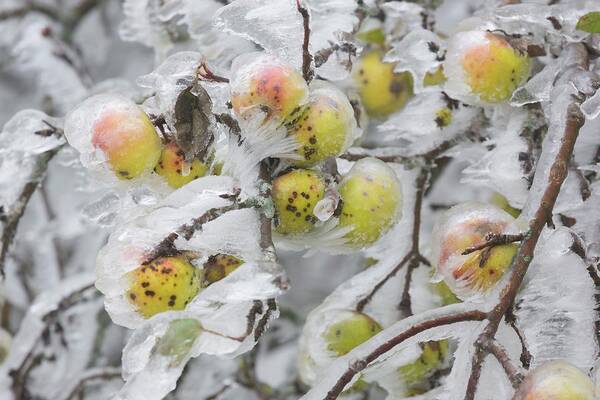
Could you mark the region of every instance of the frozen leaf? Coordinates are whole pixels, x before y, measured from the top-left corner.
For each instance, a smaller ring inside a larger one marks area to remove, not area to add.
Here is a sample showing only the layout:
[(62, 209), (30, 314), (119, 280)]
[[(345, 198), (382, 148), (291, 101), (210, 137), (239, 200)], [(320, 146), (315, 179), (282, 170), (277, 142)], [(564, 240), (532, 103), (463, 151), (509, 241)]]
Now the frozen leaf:
[(590, 12), (582, 16), (577, 22), (576, 29), (586, 32), (591, 33), (600, 33), (600, 12), (596, 11), (594, 12)]
[(187, 158), (191, 159), (196, 158), (205, 159), (209, 153), (209, 148), (214, 140), (214, 135), (211, 125), (214, 121), (211, 108), (211, 100), (206, 91), (201, 86), (197, 85), (194, 87), (190, 87), (182, 91), (179, 95), (175, 104), (174, 115), (175, 140), (179, 146), (186, 154)]

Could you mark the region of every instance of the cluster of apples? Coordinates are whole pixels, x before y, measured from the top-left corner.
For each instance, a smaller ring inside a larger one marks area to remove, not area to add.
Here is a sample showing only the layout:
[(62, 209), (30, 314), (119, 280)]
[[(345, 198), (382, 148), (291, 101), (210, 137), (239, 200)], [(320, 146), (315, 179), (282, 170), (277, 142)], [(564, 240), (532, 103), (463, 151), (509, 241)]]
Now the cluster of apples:
[[(278, 233), (286, 235), (300, 235), (311, 232), (319, 220), (314, 212), (318, 202), (324, 198), (329, 186), (328, 178), (318, 168), (320, 163), (329, 158), (339, 156), (354, 141), (356, 133), (356, 122), (353, 109), (346, 95), (333, 86), (322, 81), (315, 81), (308, 86), (298, 71), (288, 64), (269, 55), (261, 55), (236, 68), (231, 83), (231, 100), (234, 112), (241, 119), (253, 118), (260, 112), (265, 119), (277, 121), (286, 127), (289, 136), (294, 138), (298, 144), (295, 158), (287, 160), (291, 168), (274, 179), (272, 195), (276, 210), (275, 228)], [(383, 163), (375, 159), (364, 159), (356, 163), (337, 188), (341, 199), (339, 227), (353, 226), (347, 237), (347, 243), (354, 247), (366, 246), (376, 241), (397, 220), (401, 201), (400, 186), (394, 172)]]
[(65, 131), (67, 138), (72, 143), (77, 143), (75, 136), (80, 134), (81, 128), (78, 124), (79, 110), (87, 110), (93, 108), (95, 118), (90, 126), (92, 151), (100, 151), (116, 177), (122, 180), (132, 180), (154, 172), (160, 176), (173, 188), (178, 188), (199, 177), (206, 175), (209, 171), (210, 159), (202, 160), (196, 158), (192, 160), (186, 160), (185, 154), (175, 141), (169, 141), (165, 138), (161, 138), (147, 114), (137, 105), (127, 99), (114, 95), (97, 95), (89, 98), (74, 111), (67, 116), (66, 127), (74, 127)]
[(223, 254), (217, 254), (210, 257), (201, 268), (195, 267), (186, 256), (182, 255), (160, 257), (129, 272), (127, 276), (129, 286), (126, 295), (128, 300), (136, 309), (138, 313), (147, 318), (162, 312), (184, 309), (187, 305), (200, 291), (227, 276), (241, 265), (243, 261), (231, 255)]
[[(341, 310), (338, 314), (338, 318), (326, 326), (322, 334), (326, 350), (332, 357), (340, 357), (347, 354), (356, 347), (370, 339), (383, 330), (382, 326), (374, 319), (365, 313), (347, 310)], [(399, 367), (396, 372), (398, 377), (404, 384), (406, 396), (414, 396), (425, 392), (430, 389), (428, 380), (446, 364), (450, 353), (448, 340), (441, 341), (431, 341), (420, 344), (422, 351), (418, 358), (412, 362)], [(365, 385), (364, 381), (360, 380), (350, 390), (362, 389)]]
[[(382, 161), (374, 158), (363, 158), (356, 163), (336, 187), (340, 198), (338, 209), (338, 227), (352, 227), (345, 237), (347, 245), (356, 248), (367, 246), (375, 242), (394, 225), (400, 216), (402, 198), (400, 185), (394, 171)], [(328, 185), (323, 174), (316, 170), (304, 169), (294, 169), (275, 178), (273, 182), (272, 195), (276, 210), (275, 230), (280, 233), (297, 235), (308, 233), (314, 229), (318, 219), (314, 212), (317, 204), (325, 195)]]

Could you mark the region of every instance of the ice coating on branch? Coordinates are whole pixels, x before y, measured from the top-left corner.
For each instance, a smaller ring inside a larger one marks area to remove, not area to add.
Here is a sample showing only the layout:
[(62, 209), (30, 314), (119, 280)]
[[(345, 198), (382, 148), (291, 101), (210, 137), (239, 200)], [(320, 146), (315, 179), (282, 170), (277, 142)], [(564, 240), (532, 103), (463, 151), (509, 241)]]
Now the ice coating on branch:
[[(148, 321), (134, 332), (124, 350), (123, 359), (123, 366), (126, 383), (116, 397), (131, 400), (160, 400), (174, 388), (183, 368), (189, 360), (202, 354), (217, 355), (223, 357), (233, 357), (251, 349), (255, 342), (254, 332), (258, 329), (258, 324), (268, 322), (277, 316), (277, 311), (269, 309), (267, 303), (256, 299), (274, 297), (280, 294), (280, 290), (274, 286), (254, 285), (254, 291), (245, 292), (246, 298), (240, 298), (236, 301), (215, 302), (210, 306), (206, 305), (193, 311), (172, 312), (160, 314)], [(249, 327), (246, 320), (252, 314), (255, 323)], [(257, 271), (248, 271), (247, 278)], [(218, 281), (215, 285), (226, 284)], [(255, 304), (260, 304), (258, 310)]]
[[(436, 223), (432, 236), (432, 262), (436, 266), (438, 275), (437, 280), (443, 279), (450, 288), (460, 299), (473, 301), (479, 300), (493, 289), (509, 267), (516, 250), (512, 245), (507, 245), (492, 247), (491, 252), (486, 255), (480, 250), (465, 255), (461, 254), (469, 247), (480, 245), (486, 242), (486, 234), (520, 234), (520, 227), (511, 215), (496, 206), (481, 203), (467, 202), (448, 209)], [(483, 261), (482, 257), (486, 257), (487, 261)]]
[(221, 8), (214, 14), (216, 28), (222, 31), (234, 34), (255, 42), (269, 52), (276, 54), (296, 67), (301, 67), (301, 46), (303, 34), (302, 20), (296, 6), (296, 0), (278, 0), (274, 1), (264, 0), (237, 0)]
[(402, 145), (402, 152), (407, 155), (424, 153), (434, 148), (443, 142), (453, 138), (466, 130), (478, 111), (475, 107), (470, 107), (451, 99), (438, 88), (427, 88), (409, 100), (405, 107), (377, 127), (379, 133), (377, 138), (385, 142), (398, 143)]
[[(424, 312), (401, 320), (392, 324), (374, 337), (355, 348), (347, 354), (329, 363), (325, 368), (319, 369), (318, 375), (313, 375), (319, 377), (313, 385), (311, 390), (300, 399), (302, 400), (315, 400), (325, 398), (327, 393), (334, 385), (344, 372), (350, 367), (351, 363), (361, 359), (384, 343), (422, 321), (431, 319), (437, 316), (448, 315), (473, 309), (473, 306), (465, 303), (452, 305)], [(458, 338), (471, 335), (479, 327), (480, 322), (460, 323), (442, 327), (430, 329), (412, 337), (383, 355), (365, 371), (365, 376), (372, 368), (374, 369), (383, 364), (388, 360), (407, 349), (412, 353), (417, 343), (430, 340), (438, 340), (451, 337)], [(301, 341), (312, 333), (305, 328)], [(359, 378), (355, 375), (354, 379), (348, 384), (347, 389)], [(467, 345), (472, 347), (472, 342), (466, 339)], [(319, 308), (310, 315), (323, 311)], [(310, 318), (306, 326), (312, 323)], [(468, 357), (468, 352), (462, 352)], [(466, 370), (462, 372), (466, 374)]]
[[(302, 64), (302, 43), (304, 35), (303, 20), (297, 6), (296, 0), (237, 0), (215, 12), (215, 24), (217, 29), (243, 37), (258, 44), (269, 53), (275, 54), (299, 69)], [(311, 34), (309, 47), (312, 54), (316, 54), (319, 50), (331, 48), (331, 44), (336, 44), (345, 41), (344, 34), (351, 32), (359, 21), (353, 11), (356, 7), (355, 1), (320, 0), (318, 1), (301, 1), (300, 5), (307, 8), (310, 14), (310, 22)], [(328, 79), (339, 80), (348, 75), (344, 57), (331, 56), (323, 66), (323, 76)]]
[(521, 328), (533, 357), (533, 366), (542, 365), (545, 361), (564, 359), (585, 370), (592, 367), (595, 359), (596, 351), (594, 335), (597, 303), (595, 297), (596, 290), (586, 268), (584, 242), (570, 229), (563, 227), (544, 234), (540, 240), (540, 244), (534, 255), (533, 262), (526, 275), (525, 282), (516, 300), (516, 314)]
[[(93, 274), (80, 274), (66, 279), (58, 285), (40, 294), (30, 308), (13, 339), (11, 350), (4, 363), (0, 365), (0, 398), (12, 399), (13, 395), (11, 388), (13, 378), (11, 371), (19, 369), (25, 360), (30, 350), (35, 348), (47, 325), (44, 317), (50, 314), (55, 310), (66, 306), (62, 302), (71, 296), (77, 297), (79, 293), (88, 295), (94, 292), (89, 289), (93, 283)], [(84, 369), (87, 362), (86, 355), (92, 340), (87, 342), (80, 337), (78, 342), (71, 342), (74, 352), (62, 353), (59, 359), (53, 364), (42, 366), (36, 372), (35, 376), (45, 382), (44, 393), (54, 397), (60, 389), (64, 379), (68, 378), (69, 374)], [(67, 330), (71, 327), (78, 337), (86, 327), (90, 327), (94, 324), (95, 314), (89, 305), (84, 305), (83, 319), (79, 316), (73, 315), (72, 322), (80, 326), (66, 326)], [(71, 332), (67, 331), (68, 339), (72, 339)], [(96, 301), (93, 308), (98, 309)], [(55, 345), (48, 343), (49, 347)]]
[(60, 146), (64, 143), (64, 139), (60, 137), (60, 132), (53, 132), (56, 130), (60, 130), (62, 126), (62, 121), (56, 118), (51, 117), (40, 111), (36, 110), (23, 110), (14, 115), (4, 126), (0, 134), (0, 155), (4, 155), (10, 152), (16, 152), (21, 153), (24, 157), (40, 154), (54, 149)]
[(64, 144), (64, 140), (60, 135), (62, 121), (51, 117), (40, 111), (34, 110), (23, 110), (14, 115), (4, 126), (0, 132), (0, 207), (6, 215), (12, 212), (14, 207), (19, 207), (17, 201), (25, 185), (31, 180), (39, 180), (42, 175), (41, 164), (45, 170), (45, 163), (39, 159), (46, 156), (42, 154), (54, 150), (55, 150)]
[(243, 52), (252, 51), (253, 47), (251, 43), (239, 37), (231, 36), (217, 30), (213, 23), (213, 17), (216, 11), (226, 3), (215, 0), (208, 0), (200, 2), (193, 0), (174, 0), (161, 4), (158, 10), (158, 16), (165, 24), (171, 21), (177, 24), (179, 29), (186, 29), (190, 36), (198, 42), (197, 47), (202, 49), (203, 53), (207, 59), (213, 60), (222, 65), (226, 65), (233, 58)]
[[(535, 120), (530, 121), (526, 111), (506, 110), (509, 115), (501, 113), (493, 120), (489, 132), (493, 139), (485, 144), (494, 145), (493, 149), (485, 152), (482, 156), (469, 161), (471, 165), (464, 169), (461, 182), (487, 187), (505, 196), (513, 207), (520, 208), (525, 204), (529, 189), (528, 182), (530, 165), (524, 164), (528, 159), (522, 157), (528, 157), (528, 145), (522, 136), (524, 131), (528, 132), (536, 129)], [(459, 152), (457, 158), (462, 158)]]
[(393, 47), (385, 56), (383, 60), (385, 62), (395, 63), (394, 71), (397, 72), (409, 71), (413, 76), (413, 86), (416, 94), (423, 90), (423, 82), (427, 73), (434, 73), (442, 64), (440, 59), (445, 50), (445, 42), (431, 31), (418, 28), (410, 32), (399, 41), (393, 43)]
[(153, 49), (156, 53), (155, 57), (157, 61), (163, 60), (173, 45), (170, 35), (165, 23), (159, 19), (159, 11), (161, 6), (161, 2), (154, 0), (125, 0), (123, 4), (123, 11), (125, 18), (119, 28), (120, 35), (123, 40), (137, 42), (141, 43)]
[[(334, 45), (344, 46), (350, 44), (350, 33), (354, 31), (359, 21), (358, 17), (355, 12), (358, 4), (354, 1), (336, 0), (305, 0), (301, 3), (310, 11), (310, 26), (311, 32), (309, 45), (312, 54), (315, 55), (320, 51), (326, 51)], [(349, 74), (351, 65), (348, 64), (349, 54), (338, 49), (334, 51), (325, 63), (317, 67), (318, 74), (325, 79), (333, 81), (339, 81), (345, 79)]]

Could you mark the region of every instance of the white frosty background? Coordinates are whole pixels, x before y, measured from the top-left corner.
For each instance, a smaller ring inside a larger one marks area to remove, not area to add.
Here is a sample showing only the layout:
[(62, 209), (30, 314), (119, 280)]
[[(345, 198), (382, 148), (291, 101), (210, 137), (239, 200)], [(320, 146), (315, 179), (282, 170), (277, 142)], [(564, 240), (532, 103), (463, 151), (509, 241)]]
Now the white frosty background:
[[(41, 36), (41, 30), (52, 22), (40, 14), (31, 15), (21, 21), (0, 23), (0, 128), (18, 111), (30, 108), (43, 110), (50, 115), (61, 115), (78, 102), (86, 87), (98, 84), (105, 88), (143, 95), (142, 89), (135, 86), (136, 79), (151, 72), (169, 51), (198, 50), (197, 43), (214, 43), (215, 34), (205, 18), (218, 7), (216, 0), (203, 0), (207, 14), (194, 14), (192, 35), (178, 42), (174, 48), (164, 47), (164, 31), (146, 32), (143, 25), (147, 18), (169, 19), (177, 15), (170, 7), (159, 7), (154, 0), (105, 0), (96, 10), (87, 15), (72, 36), (81, 64), (86, 66), (88, 79), (74, 81), (68, 66), (52, 57), (57, 45)], [(39, 328), (37, 318), (57, 301), (53, 296), (64, 290), (86, 283), (86, 275), (60, 283), (62, 276), (93, 272), (97, 252), (105, 242), (109, 232), (82, 216), (87, 215), (98, 221), (104, 217), (102, 206), (110, 209), (110, 197), (98, 202), (100, 194), (89, 189), (93, 184), (83, 172), (73, 151), (67, 149), (51, 162), (44, 190), (33, 195), (15, 241), (17, 245), (7, 267), (8, 282), (18, 282), (19, 274), (25, 274), (30, 285), (4, 285), (0, 294), (8, 298), (16, 310), (8, 317), (14, 325), (22, 319), (27, 322), (23, 331), (23, 347)], [(296, 346), (301, 327), (295, 318), (301, 321), (341, 284), (363, 270), (365, 261), (362, 255), (331, 256), (319, 253), (306, 256), (302, 253), (281, 251), (278, 255), (287, 272), (291, 287), (280, 299), (282, 318), (273, 324), (264, 341), (284, 343), (271, 352), (259, 351), (257, 362), (257, 378), (272, 386), (288, 384), (296, 375)], [(125, 330), (112, 324), (102, 309), (100, 300), (94, 299), (83, 305), (87, 318), (70, 320), (67, 314), (61, 324), (63, 329), (75, 328), (66, 335), (74, 353), (60, 359), (56, 369), (41, 368), (34, 373), (32, 389), (45, 391), (52, 398), (63, 398), (70, 391), (74, 376), (85, 369), (119, 364), (122, 349), (128, 338)], [(424, 203), (421, 242), (426, 244), (438, 211), (466, 200), (488, 201), (497, 182), (483, 184), (475, 178), (480, 171), (469, 157), (457, 157), (445, 169)], [(205, 356), (192, 360), (178, 387), (177, 399), (203, 399), (212, 395), (224, 384), (230, 384), (226, 398), (254, 399), (257, 395), (242, 386), (231, 383), (239, 365), (236, 361)], [(445, 0), (436, 13), (438, 30), (448, 35), (471, 9), (493, 3), (485, 0)], [(590, 352), (572, 354), (563, 347), (565, 337), (554, 332), (531, 351), (543, 351), (554, 344), (557, 355), (571, 357), (585, 367), (591, 366)], [(534, 278), (532, 288), (521, 293), (521, 298), (548, 301), (537, 285), (557, 284), (545, 275)], [(580, 324), (569, 327), (573, 333), (590, 325), (587, 319), (577, 317), (577, 310), (572, 310), (575, 299), (567, 298), (557, 306), (564, 315), (574, 315)], [(144, 45), (119, 38), (119, 28), (124, 18), (123, 3), (130, 19), (135, 18), (140, 26), (125, 34), (129, 39), (144, 39)], [(591, 145), (597, 142), (598, 120), (584, 128), (582, 135)], [(118, 384), (104, 384), (94, 398), (106, 399), (120, 388)], [(246, 51), (254, 47), (241, 37), (228, 43), (228, 48)], [(480, 144), (461, 148), (463, 154), (478, 158), (486, 149)], [(522, 180), (505, 195), (522, 205)], [(99, 326), (103, 342), (94, 352), (96, 359), (78, 356), (77, 350), (86, 355), (97, 343), (95, 333)], [(156, 15), (136, 15), (136, 5), (153, 4)], [(565, 248), (561, 255), (575, 269), (582, 262)], [(577, 192), (560, 200), (561, 211), (569, 212), (569, 205), (578, 204), (572, 196)], [(325, 28), (319, 40), (311, 46), (322, 45), (335, 36)], [(330, 0), (326, 3), (343, 13), (348, 2)], [(296, 47), (282, 54), (297, 63), (300, 49)], [(267, 47), (286, 42), (288, 32), (281, 32)], [(488, 132), (500, 150), (504, 142), (499, 132)], [(534, 324), (525, 326), (526, 334), (533, 338), (540, 334)], [(570, 213), (582, 220), (591, 214), (583, 208)], [(590, 289), (568, 280), (574, 291), (589, 293)], [(341, 70), (328, 64), (322, 74), (338, 75)], [(349, 30), (353, 20), (338, 17), (335, 21)], [(591, 236), (598, 238), (597, 227), (579, 226)], [(173, 0), (171, 5), (189, 7), (193, 0)], [(520, 316), (526, 318), (538, 309), (523, 307)], [(41, 293), (40, 306), (27, 313), (28, 308)], [(23, 0), (3, 0), (1, 6), (19, 5)], [(12, 361), (18, 363), (22, 358), (24, 349), (18, 348)], [(558, 235), (544, 238), (551, 245), (562, 237)], [(438, 337), (460, 337), (458, 332), (446, 332)], [(266, 1), (248, 0), (240, 3), (263, 5)], [(598, 201), (598, 189), (596, 185), (590, 201)], [(552, 315), (537, 314), (540, 320), (551, 320)], [(519, 123), (519, 115), (512, 115), (511, 126)], [(466, 350), (470, 342), (461, 336), (461, 344)], [(70, 7), (75, 0), (63, 0), (64, 8)], [(299, 20), (295, 20), (292, 31), (300, 31)], [(213, 56), (219, 56), (219, 49), (213, 46), (210, 51)], [(590, 158), (581, 147), (582, 161)], [(556, 263), (549, 266), (558, 270), (562, 266)], [(568, 183), (574, 187), (574, 177), (570, 176)], [(293, 310), (295, 317), (289, 318), (288, 310)], [(290, 0), (281, 9), (294, 5)], [(469, 165), (468, 175), (461, 173)]]

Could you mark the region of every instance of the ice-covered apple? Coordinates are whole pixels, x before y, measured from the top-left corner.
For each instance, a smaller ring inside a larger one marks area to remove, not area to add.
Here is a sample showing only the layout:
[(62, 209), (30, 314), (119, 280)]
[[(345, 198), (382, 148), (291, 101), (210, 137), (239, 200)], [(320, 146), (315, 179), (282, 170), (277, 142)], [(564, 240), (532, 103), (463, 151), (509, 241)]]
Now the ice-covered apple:
[(545, 363), (530, 371), (514, 395), (513, 400), (595, 400), (594, 389), (593, 383), (586, 373), (570, 363), (559, 360)]
[(353, 109), (346, 95), (332, 85), (317, 81), (311, 85), (311, 92), (307, 103), (288, 125), (289, 134), (297, 140), (299, 144), (297, 152), (302, 158), (292, 162), (298, 166), (306, 166), (315, 164), (329, 157), (339, 156), (354, 140), (357, 127)]
[(352, 227), (351, 231), (346, 234), (346, 243), (352, 247), (362, 247), (374, 243), (396, 223), (401, 216), (402, 196), (400, 183), (394, 171), (382, 161), (374, 158), (365, 158), (356, 162), (352, 168), (340, 183), (338, 189), (342, 205), (339, 217), (339, 227)]
[(201, 286), (200, 272), (184, 256), (173, 256), (171, 257), (160, 257), (145, 265), (141, 265), (134, 270), (128, 273), (129, 286), (126, 295), (131, 304), (146, 318), (165, 311), (178, 310), (184, 309), (200, 290)]
[(373, 319), (364, 313), (356, 312), (348, 312), (343, 318), (327, 327), (323, 334), (323, 338), (325, 341), (327, 350), (338, 356), (343, 356), (359, 345), (371, 338), (381, 331), (382, 327)]
[(275, 229), (278, 233), (285, 234), (301, 234), (311, 231), (318, 220), (313, 212), (315, 205), (325, 196), (326, 184), (324, 178), (316, 171), (305, 169), (294, 169), (277, 177), (273, 181), (272, 192), (272, 196), (276, 212), (275, 225)]
[(374, 117), (384, 117), (401, 109), (413, 95), (413, 84), (412, 75), (408, 72), (394, 73), (394, 64), (382, 62), (383, 52), (375, 50), (363, 55), (353, 69), (353, 77), (355, 82), (363, 104), (368, 114)]
[(233, 69), (234, 73), (230, 83), (231, 89), (231, 101), (235, 114), (241, 117), (252, 115), (254, 110), (264, 112), (267, 116), (283, 120), (287, 118), (293, 113), (298, 111), (300, 106), (305, 102), (308, 95), (308, 87), (300, 72), (285, 62), (271, 55), (263, 54), (251, 54), (242, 56), (235, 61)]
[(485, 31), (463, 31), (456, 34), (450, 39), (444, 67), (448, 80), (445, 87), (451, 97), (474, 99), (486, 103), (497, 103), (506, 101), (510, 98), (514, 90), (528, 79), (530, 72), (530, 61), (526, 53), (512, 47), (506, 39), (499, 35)]
[(469, 248), (487, 243), (489, 235), (519, 234), (515, 219), (509, 214), (494, 205), (478, 203), (464, 203), (448, 209), (435, 227), (432, 242), (435, 263), (438, 273), (450, 288), (458, 297), (463, 298), (477, 294), (481, 295), (486, 293), (495, 286), (509, 268), (519, 246), (513, 243), (490, 246), (466, 254), (462, 254)]
[(410, 396), (423, 393), (431, 389), (429, 381), (429, 378), (443, 367), (447, 359), (449, 351), (449, 345), (448, 340), (443, 340), (439, 341), (432, 341), (421, 343), (422, 353), (415, 361), (411, 363), (398, 368), (399, 375), (406, 387), (405, 395)]
[(203, 266), (203, 286), (205, 287), (224, 278), (245, 262), (234, 256), (220, 253), (221, 254), (212, 255)]
[(160, 158), (154, 170), (159, 175), (163, 177), (172, 188), (179, 188), (195, 179), (206, 175), (209, 168), (208, 162), (204, 162), (198, 159), (189, 162), (185, 160), (185, 154), (176, 143), (172, 142), (164, 147), (161, 153)]
[(133, 179), (152, 170), (158, 161), (162, 148), (161, 140), (148, 116), (140, 109), (135, 107), (120, 109), (110, 109), (101, 114), (93, 125), (92, 132), (92, 143), (94, 147), (102, 151), (116, 176), (121, 179)]

